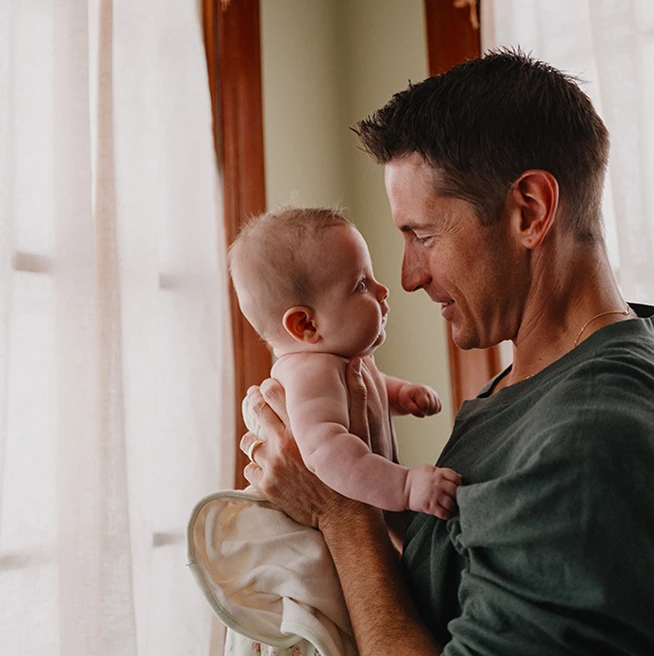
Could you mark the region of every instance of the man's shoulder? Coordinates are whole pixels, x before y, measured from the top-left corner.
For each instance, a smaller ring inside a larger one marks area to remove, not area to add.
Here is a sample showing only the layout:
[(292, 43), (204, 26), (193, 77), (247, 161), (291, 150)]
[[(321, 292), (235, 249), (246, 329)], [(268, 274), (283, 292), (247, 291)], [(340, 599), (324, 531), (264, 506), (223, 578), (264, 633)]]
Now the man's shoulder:
[(544, 403), (551, 402), (562, 407), (590, 406), (602, 404), (605, 409), (619, 411), (633, 402), (650, 407), (654, 404), (654, 317), (617, 323), (606, 327), (554, 365), (550, 374), (544, 377), (542, 389)]
[(531, 433), (532, 443), (542, 455), (547, 453), (558, 460), (562, 457), (582, 461), (628, 457), (637, 454), (644, 455), (654, 465), (654, 363), (633, 363), (609, 356), (577, 365), (567, 372), (538, 398), (530, 414), (534, 418)]
[(623, 408), (631, 410), (632, 404), (649, 408), (654, 408), (654, 334), (651, 342), (636, 335), (632, 335), (625, 339), (608, 339), (600, 343), (583, 357), (571, 359), (570, 363), (560, 368), (552, 378), (544, 396), (544, 401), (550, 400), (563, 407), (572, 406), (592, 407), (601, 406), (604, 410), (620, 412)]

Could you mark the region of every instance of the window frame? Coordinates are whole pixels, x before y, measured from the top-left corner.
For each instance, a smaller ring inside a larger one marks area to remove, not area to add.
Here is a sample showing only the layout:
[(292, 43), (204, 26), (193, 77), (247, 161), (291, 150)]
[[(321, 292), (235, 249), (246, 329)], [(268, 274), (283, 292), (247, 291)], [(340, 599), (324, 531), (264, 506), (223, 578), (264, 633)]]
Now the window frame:
[[(222, 183), (224, 220), (226, 243), (231, 244), (241, 227), (249, 218), (266, 211), (265, 189), (261, 66), (260, 12), (259, 0), (202, 0), (203, 24), (213, 118), (214, 144)], [(234, 288), (230, 285), (230, 299), (235, 385), (233, 400), (236, 426), (236, 454), (234, 484), (238, 490), (248, 484), (242, 473), (249, 459), (237, 448), (240, 438), (247, 430), (242, 418), (241, 403), (249, 388), (268, 377), (273, 359), (267, 347), (240, 312)]]

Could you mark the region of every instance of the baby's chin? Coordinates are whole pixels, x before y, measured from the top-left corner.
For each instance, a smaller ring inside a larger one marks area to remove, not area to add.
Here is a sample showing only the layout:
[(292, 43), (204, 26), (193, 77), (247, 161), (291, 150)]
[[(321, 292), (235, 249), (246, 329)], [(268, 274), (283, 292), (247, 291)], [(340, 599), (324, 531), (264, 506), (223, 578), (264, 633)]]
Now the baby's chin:
[(373, 354), (375, 350), (385, 342), (386, 336), (385, 332), (386, 331), (382, 330), (375, 341), (371, 346), (359, 353), (353, 355), (350, 357), (364, 357)]

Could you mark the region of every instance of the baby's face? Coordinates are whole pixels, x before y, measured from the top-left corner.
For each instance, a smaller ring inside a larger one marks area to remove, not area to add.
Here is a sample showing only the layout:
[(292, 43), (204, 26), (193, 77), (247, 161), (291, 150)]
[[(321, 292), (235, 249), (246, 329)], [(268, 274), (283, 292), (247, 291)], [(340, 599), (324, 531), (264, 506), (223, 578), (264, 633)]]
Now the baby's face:
[(321, 338), (321, 350), (346, 357), (363, 356), (371, 353), (385, 341), (385, 326), (389, 308), (387, 303), (388, 289), (375, 280), (368, 248), (362, 236), (356, 229), (344, 226), (328, 230), (317, 244), (313, 244), (310, 261), (312, 270), (316, 277), (314, 284), (321, 290), (316, 296), (317, 300), (313, 305)]

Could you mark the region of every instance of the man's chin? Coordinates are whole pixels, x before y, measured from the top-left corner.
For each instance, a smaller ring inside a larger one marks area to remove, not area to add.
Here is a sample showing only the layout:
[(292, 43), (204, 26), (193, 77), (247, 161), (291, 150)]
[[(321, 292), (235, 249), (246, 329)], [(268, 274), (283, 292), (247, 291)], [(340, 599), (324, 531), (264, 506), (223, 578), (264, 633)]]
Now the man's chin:
[(452, 340), (457, 347), (462, 350), (468, 350), (478, 348), (480, 348), (480, 343), (477, 335), (462, 330), (450, 324), (451, 326), (451, 336)]

